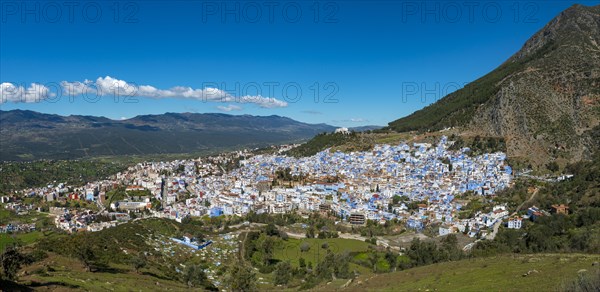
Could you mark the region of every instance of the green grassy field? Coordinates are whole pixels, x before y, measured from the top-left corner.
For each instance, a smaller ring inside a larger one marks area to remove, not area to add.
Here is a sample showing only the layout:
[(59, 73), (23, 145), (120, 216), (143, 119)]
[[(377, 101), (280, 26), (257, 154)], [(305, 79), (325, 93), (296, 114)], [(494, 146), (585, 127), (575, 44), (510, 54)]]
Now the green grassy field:
[[(385, 274), (365, 275), (358, 278), (345, 290), (356, 291), (492, 291), (524, 291), (528, 290), (545, 291), (555, 291), (562, 283), (575, 279), (579, 271), (584, 269), (591, 272), (598, 267), (592, 267), (593, 262), (600, 261), (600, 255), (568, 254), (534, 254), (532, 255), (509, 255), (437, 264)], [(331, 285), (325, 290), (331, 290)]]
[(23, 245), (27, 245), (32, 243), (44, 236), (42, 232), (36, 231), (33, 232), (25, 233), (8, 234), (2, 233), (4, 234), (0, 234), (0, 250), (1, 250), (6, 246), (17, 241), (20, 241)]
[[(300, 257), (305, 258), (307, 265), (309, 261), (316, 265), (326, 255), (327, 251), (321, 247), (325, 243), (327, 243), (329, 250), (335, 253), (350, 252), (358, 252), (368, 250), (369, 244), (365, 242), (356, 240), (339, 238), (323, 239), (314, 239), (289, 239), (286, 241), (282, 242), (283, 246), (277, 248), (274, 255), (275, 259), (284, 261), (288, 259), (293, 266), (298, 266)], [(309, 251), (303, 252), (300, 250), (300, 246), (305, 242), (310, 245)]]
[(59, 239), (63, 237), (68, 236), (63, 233), (52, 231), (36, 231), (27, 233), (3, 234), (0, 234), (0, 252), (4, 251), (5, 248), (17, 242), (19, 245), (24, 247), (35, 243), (42, 239), (48, 238), (55, 239)]
[(9, 210), (5, 209), (3, 204), (0, 204), (0, 222), (4, 223), (7, 222), (8, 222), (13, 219), (14, 215), (15, 216), (17, 215), (13, 212)]
[(163, 279), (153, 276), (157, 272), (149, 269), (144, 269), (138, 274), (125, 265), (111, 265), (112, 270), (99, 272), (90, 273), (85, 271), (81, 263), (75, 260), (51, 253), (48, 258), (43, 261), (24, 268), (25, 276), (20, 277), (20, 283), (34, 289), (54, 290), (63, 291), (75, 290), (82, 291), (97, 291), (101, 290), (122, 291), (195, 291), (194, 289), (190, 289), (182, 283), (175, 281)]

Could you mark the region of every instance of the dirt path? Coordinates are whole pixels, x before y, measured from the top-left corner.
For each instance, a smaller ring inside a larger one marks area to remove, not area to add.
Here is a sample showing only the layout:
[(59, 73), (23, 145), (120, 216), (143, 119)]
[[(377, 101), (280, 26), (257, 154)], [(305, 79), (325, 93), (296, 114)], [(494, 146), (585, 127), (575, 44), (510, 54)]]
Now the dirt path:
[(540, 189), (536, 188), (530, 197), (525, 201), (520, 204), (515, 211), (509, 216), (513, 216), (516, 215), (525, 204), (533, 200), (537, 194), (539, 190)]
[[(529, 198), (520, 204), (513, 213), (508, 216), (510, 217), (515, 216), (525, 204), (533, 200), (537, 194), (539, 189), (537, 188), (536, 188)], [(494, 240), (494, 239), (497, 234), (499, 230), (500, 225), (502, 224), (502, 220), (498, 220), (493, 226), (492, 232), (487, 236), (486, 235), (486, 240)], [(472, 248), (473, 244), (468, 244), (462, 249), (464, 250), (468, 250)], [(479, 239), (475, 241), (475, 243), (480, 241), (480, 239)]]

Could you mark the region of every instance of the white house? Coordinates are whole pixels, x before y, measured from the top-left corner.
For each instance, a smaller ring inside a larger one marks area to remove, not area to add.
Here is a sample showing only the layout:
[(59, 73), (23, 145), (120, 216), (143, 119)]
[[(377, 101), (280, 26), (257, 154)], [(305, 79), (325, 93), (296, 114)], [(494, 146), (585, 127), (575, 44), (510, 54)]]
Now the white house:
[(439, 227), (439, 236), (443, 236), (447, 235), (454, 232), (452, 226), (445, 224), (444, 224)]
[(341, 128), (337, 128), (335, 131), (335, 133), (349, 134), (350, 132), (348, 128), (342, 127)]
[(508, 221), (508, 228), (511, 229), (520, 229), (522, 226), (522, 219), (519, 217), (513, 217), (515, 218), (510, 218)]

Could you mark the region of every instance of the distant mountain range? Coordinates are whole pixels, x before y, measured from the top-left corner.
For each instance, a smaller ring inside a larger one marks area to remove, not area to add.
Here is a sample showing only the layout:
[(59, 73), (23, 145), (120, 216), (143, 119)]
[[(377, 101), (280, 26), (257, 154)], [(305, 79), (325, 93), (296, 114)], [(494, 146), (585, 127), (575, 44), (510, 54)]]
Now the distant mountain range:
[(574, 5), (561, 13), (528, 40), (520, 50), (495, 70), (431, 105), (408, 116), (389, 123), (389, 129), (401, 132), (408, 131), (433, 131), (451, 127), (459, 127), (462, 133), (485, 136), (506, 138), (508, 155), (541, 162), (556, 158), (568, 161), (575, 161), (588, 158), (598, 145), (600, 114), (600, 6), (587, 7), (580, 5)]
[(103, 117), (71, 115), (63, 116), (24, 110), (0, 111), (0, 160), (69, 159), (100, 156), (161, 154), (170, 153), (191, 153), (249, 147), (260, 147), (275, 144), (301, 141), (312, 137), (319, 133), (333, 131), (336, 127), (325, 124), (310, 124), (299, 122), (289, 118), (274, 115), (268, 116), (234, 115), (210, 113), (203, 114), (189, 113), (169, 113), (158, 115), (143, 115), (125, 120), (113, 120)]
[[(509, 157), (543, 163), (551, 159), (574, 161), (589, 158), (599, 147), (600, 129), (600, 6), (574, 5), (561, 13), (527, 41), (519, 51), (496, 69), (435, 103), (408, 116), (389, 123), (386, 129), (398, 132), (415, 131), (435, 131), (450, 127), (458, 128), (463, 135), (505, 138)], [(114, 155), (177, 153), (189, 153), (247, 147), (255, 147), (306, 140), (319, 133), (333, 131), (336, 127), (324, 124), (308, 124), (278, 116), (262, 116), (214, 114), (168, 113), (161, 115), (145, 115), (121, 121), (89, 116), (60, 116), (20, 110), (0, 111), (0, 160), (28, 160), (44, 158), (59, 159)], [(352, 129), (359, 131), (377, 128), (367, 126)]]

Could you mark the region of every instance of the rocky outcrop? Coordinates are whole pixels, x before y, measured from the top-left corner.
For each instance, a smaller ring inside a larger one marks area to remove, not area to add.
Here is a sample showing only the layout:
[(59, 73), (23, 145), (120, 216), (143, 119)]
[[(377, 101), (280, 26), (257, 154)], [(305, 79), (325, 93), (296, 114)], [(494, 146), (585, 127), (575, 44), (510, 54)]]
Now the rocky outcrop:
[(389, 129), (399, 131), (434, 131), (449, 127), (457, 127), (466, 133), (485, 136), (504, 137), (507, 143), (507, 150), (510, 157), (526, 157), (537, 165), (552, 159), (561, 159), (565, 161), (574, 161), (589, 158), (599, 143), (594, 137), (599, 137), (600, 103), (600, 6), (589, 7), (574, 5), (561, 13), (527, 41), (521, 49), (495, 70), (435, 103), (406, 117), (389, 123)]
[(576, 5), (563, 12), (532, 37), (507, 63), (522, 62), (520, 69), (505, 78), (497, 84), (499, 88), (498, 92), (478, 108), (469, 126), (470, 129), (483, 135), (502, 136), (506, 138), (509, 156), (531, 156), (535, 158), (544, 159), (549, 157), (562, 158), (573, 161), (589, 157), (592, 145), (590, 131), (599, 124), (600, 112), (600, 41), (600, 6), (588, 7)]

